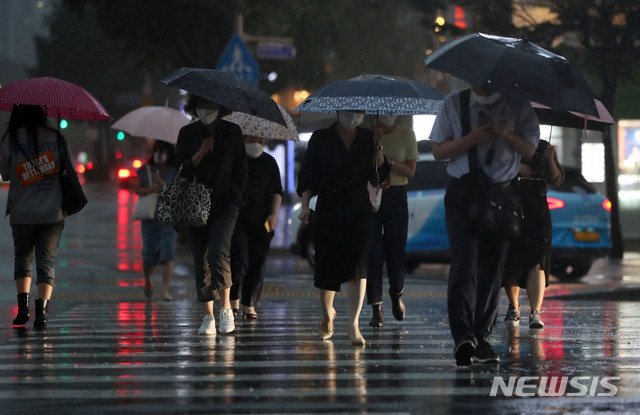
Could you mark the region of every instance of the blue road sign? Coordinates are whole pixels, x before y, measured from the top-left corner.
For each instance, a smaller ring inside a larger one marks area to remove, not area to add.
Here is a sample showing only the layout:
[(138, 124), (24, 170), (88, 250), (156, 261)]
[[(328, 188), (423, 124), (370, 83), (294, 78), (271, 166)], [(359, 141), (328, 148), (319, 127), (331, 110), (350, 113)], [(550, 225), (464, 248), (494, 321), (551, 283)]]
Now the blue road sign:
[(234, 33), (220, 59), (216, 67), (219, 70), (230, 71), (249, 82), (254, 84), (258, 84), (260, 77), (260, 71), (258, 63), (253, 57), (245, 44), (237, 33)]
[(285, 60), (294, 58), (297, 52), (294, 46), (290, 45), (282, 44), (258, 44), (257, 50), (257, 54), (258, 58), (269, 59), (280, 59)]

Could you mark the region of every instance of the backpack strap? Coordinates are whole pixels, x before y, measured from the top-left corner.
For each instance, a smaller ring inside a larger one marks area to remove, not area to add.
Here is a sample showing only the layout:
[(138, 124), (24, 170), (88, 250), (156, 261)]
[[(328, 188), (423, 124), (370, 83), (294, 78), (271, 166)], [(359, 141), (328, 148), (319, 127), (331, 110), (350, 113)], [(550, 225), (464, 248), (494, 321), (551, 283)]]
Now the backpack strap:
[[(471, 130), (471, 124), (469, 107), (470, 103), (470, 89), (467, 89), (460, 92), (459, 96), (460, 102), (460, 119), (462, 131), (462, 135), (464, 136), (468, 135)], [(469, 168), (469, 172), (475, 172), (478, 168), (477, 149), (476, 145), (467, 150), (468, 156)]]

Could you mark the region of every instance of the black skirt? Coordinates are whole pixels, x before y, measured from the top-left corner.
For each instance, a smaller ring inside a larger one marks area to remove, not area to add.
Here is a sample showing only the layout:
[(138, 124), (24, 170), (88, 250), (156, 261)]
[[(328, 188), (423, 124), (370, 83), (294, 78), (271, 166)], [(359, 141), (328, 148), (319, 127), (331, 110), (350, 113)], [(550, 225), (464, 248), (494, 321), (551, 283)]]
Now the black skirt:
[(520, 235), (517, 240), (511, 242), (505, 266), (504, 281), (515, 282), (522, 288), (526, 288), (526, 284), (528, 272), (539, 263), (545, 274), (545, 283), (548, 287), (549, 277), (551, 241), (552, 232), (551, 223), (551, 218), (546, 196), (547, 190), (546, 180), (540, 179), (532, 179), (516, 178), (514, 182), (516, 193), (521, 204), (523, 213), (523, 221)]

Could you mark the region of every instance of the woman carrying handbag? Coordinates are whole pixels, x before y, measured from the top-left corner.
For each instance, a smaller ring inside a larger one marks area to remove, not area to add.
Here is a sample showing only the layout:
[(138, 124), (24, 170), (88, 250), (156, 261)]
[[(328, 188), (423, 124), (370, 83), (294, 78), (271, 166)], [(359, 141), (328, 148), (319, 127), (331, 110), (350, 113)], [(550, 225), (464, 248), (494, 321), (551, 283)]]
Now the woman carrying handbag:
[[(134, 211), (134, 220), (139, 218), (141, 222), (141, 231), (143, 243), (142, 255), (143, 259), (143, 271), (145, 279), (144, 295), (150, 300), (153, 293), (151, 279), (155, 267), (160, 265), (162, 269), (162, 297), (166, 302), (173, 299), (169, 292), (169, 286), (173, 276), (174, 260), (174, 247), (177, 234), (172, 226), (161, 223), (157, 218), (157, 207), (155, 202), (155, 197), (162, 187), (164, 183), (173, 181), (177, 175), (177, 170), (175, 166), (175, 151), (173, 145), (164, 141), (158, 140), (154, 142), (152, 154), (147, 163), (137, 171), (138, 181), (134, 191), (140, 197)], [(150, 212), (136, 217), (136, 212), (142, 200), (152, 195)]]
[(219, 323), (218, 330), (222, 333), (229, 333), (235, 330), (234, 314), (231, 308), (230, 293), (232, 282), (230, 263), (230, 247), (232, 235), (243, 199), (247, 176), (247, 162), (243, 136), (240, 127), (221, 118), (231, 113), (228, 109), (197, 95), (190, 95), (184, 109), (188, 114), (198, 117), (198, 121), (184, 126), (179, 132), (176, 150), (176, 161), (183, 175), (205, 185), (211, 189), (211, 206), (206, 225), (186, 227), (194, 260), (195, 276), (198, 302), (203, 304), (204, 317), (197, 333), (204, 335), (213, 335), (217, 333), (214, 315), (214, 292), (218, 295), (220, 302)]

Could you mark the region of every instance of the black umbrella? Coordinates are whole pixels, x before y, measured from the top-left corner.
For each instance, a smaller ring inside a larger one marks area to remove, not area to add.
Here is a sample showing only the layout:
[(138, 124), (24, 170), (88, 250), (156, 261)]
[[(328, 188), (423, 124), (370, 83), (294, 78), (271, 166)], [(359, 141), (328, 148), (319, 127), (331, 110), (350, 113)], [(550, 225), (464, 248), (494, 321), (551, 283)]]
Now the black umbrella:
[(594, 104), (594, 97), (580, 71), (565, 58), (548, 51), (524, 39), (502, 37), (478, 33), (474, 33), (448, 42), (428, 56), (425, 61), (427, 67), (448, 73), (466, 81), (473, 85), (489, 91), (495, 91), (541, 103), (557, 110), (578, 111), (585, 114), (597, 116), (598, 112)]
[(286, 123), (275, 101), (266, 94), (232, 72), (211, 69), (183, 67), (159, 80), (166, 85), (187, 91), (223, 106), (233, 111), (237, 111), (257, 116), (286, 126)]
[(410, 115), (427, 114), (436, 114), (441, 106), (443, 94), (428, 85), (401, 77), (385, 75), (365, 74), (346, 80), (336, 81), (319, 88), (299, 105), (294, 111), (329, 112), (344, 110), (363, 111), (369, 114)]

